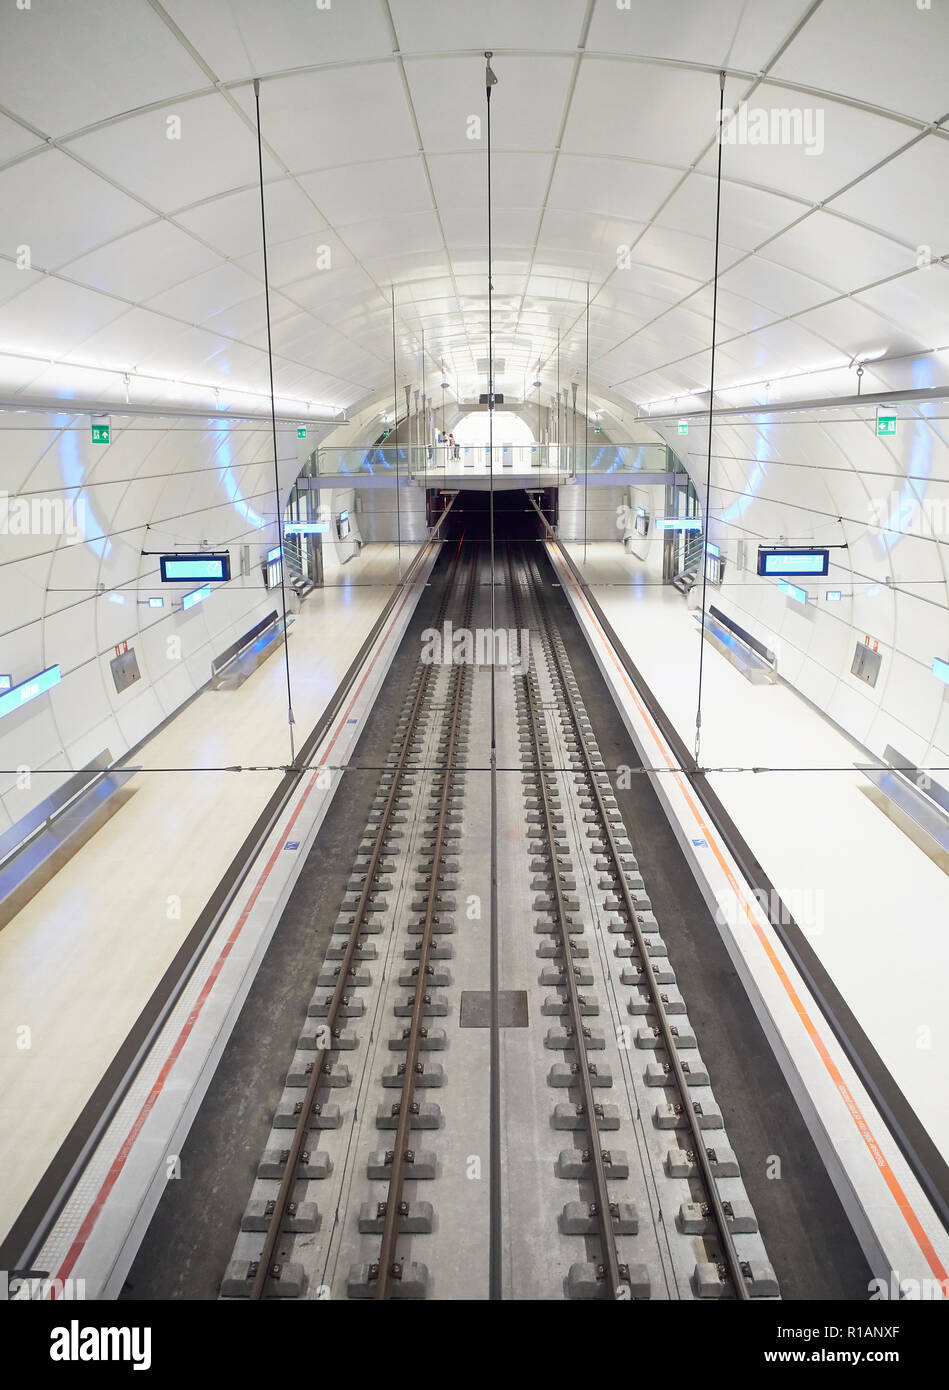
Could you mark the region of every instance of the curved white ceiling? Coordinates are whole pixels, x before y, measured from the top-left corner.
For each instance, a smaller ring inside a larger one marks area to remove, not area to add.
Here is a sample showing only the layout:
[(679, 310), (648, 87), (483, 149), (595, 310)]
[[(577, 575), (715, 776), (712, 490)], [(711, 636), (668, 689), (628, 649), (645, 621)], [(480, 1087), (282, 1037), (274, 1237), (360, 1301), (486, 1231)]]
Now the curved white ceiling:
[(28, 11), (4, 6), (0, 34), (0, 394), (209, 406), (260, 408), (268, 385), (252, 78), (260, 76), (276, 391), (280, 408), (349, 407), (392, 389), (390, 285), (395, 287), (399, 381), (419, 383), (422, 332), (429, 389), (446, 373), (463, 396), (483, 388), (487, 337), (485, 147), (469, 118), (485, 115), (483, 49), (494, 50), (495, 355), (506, 360), (497, 387), (517, 395), (538, 369), (551, 390), (558, 329), (564, 382), (584, 371), (584, 303), (590, 282), (590, 376), (598, 395), (620, 403), (682, 408), (709, 384), (719, 69), (727, 72), (726, 105), (769, 113), (791, 107), (822, 121), (820, 144), (725, 144), (716, 380), (725, 405), (853, 393), (853, 358), (867, 353), (863, 391), (947, 385), (949, 377), (949, 163), (948, 6), (873, 0), (629, 0), (398, 0), (36, 0)]

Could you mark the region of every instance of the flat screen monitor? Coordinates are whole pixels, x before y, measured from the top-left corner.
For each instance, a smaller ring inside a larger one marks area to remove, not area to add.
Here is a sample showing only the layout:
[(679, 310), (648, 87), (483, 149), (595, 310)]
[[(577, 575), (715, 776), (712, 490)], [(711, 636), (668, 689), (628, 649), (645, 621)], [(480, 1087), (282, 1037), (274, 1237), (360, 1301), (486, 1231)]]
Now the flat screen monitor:
[(183, 582), (204, 582), (208, 581), (223, 582), (230, 579), (230, 560), (229, 551), (218, 553), (161, 555), (160, 560), (161, 581), (166, 583)]
[(339, 513), (337, 517), (337, 533), (340, 540), (346, 538), (350, 533), (350, 528), (349, 513), (347, 509)]
[(822, 577), (828, 575), (829, 565), (829, 550), (809, 548), (759, 548), (757, 573), (761, 576), (773, 576), (777, 577), (798, 576)]

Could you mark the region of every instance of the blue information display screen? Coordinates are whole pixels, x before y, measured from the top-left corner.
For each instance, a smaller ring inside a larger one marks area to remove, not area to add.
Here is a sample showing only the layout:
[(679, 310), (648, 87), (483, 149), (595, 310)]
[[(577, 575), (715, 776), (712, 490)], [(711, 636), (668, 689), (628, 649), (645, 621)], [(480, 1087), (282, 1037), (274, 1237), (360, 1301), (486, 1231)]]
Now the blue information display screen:
[(164, 582), (226, 581), (230, 579), (230, 558), (228, 552), (187, 555), (164, 555), (160, 557), (161, 580)]
[(777, 586), (791, 598), (800, 603), (806, 604), (807, 600), (807, 591), (789, 583), (787, 581), (781, 580)]
[(210, 585), (205, 585), (182, 597), (182, 609), (186, 611), (210, 596), (211, 590)]
[(309, 521), (305, 522), (287, 522), (284, 526), (284, 534), (288, 536), (301, 535), (323, 535), (329, 533), (329, 523), (325, 521)]
[(767, 576), (826, 576), (829, 568), (829, 551), (825, 549), (759, 549), (757, 574)]
[(59, 664), (49, 668), (0, 695), (0, 717), (10, 713), (47, 691), (60, 682), (61, 674)]

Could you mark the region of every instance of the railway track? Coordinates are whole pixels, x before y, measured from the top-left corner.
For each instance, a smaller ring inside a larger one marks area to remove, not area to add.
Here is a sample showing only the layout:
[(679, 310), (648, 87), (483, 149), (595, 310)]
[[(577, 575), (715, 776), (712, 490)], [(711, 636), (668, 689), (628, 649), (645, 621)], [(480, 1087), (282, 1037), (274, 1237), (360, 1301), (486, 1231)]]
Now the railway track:
[[(227, 1298), (484, 1298), (489, 1290), (489, 1223), (501, 1224), (500, 1267), (491, 1281), (505, 1298), (776, 1298), (778, 1291), (641, 876), (534, 557), (511, 551), (493, 576), (472, 545), (451, 561), (436, 622), (466, 633), (489, 620), (488, 586), (495, 582), (497, 617), (528, 637), (518, 660), (476, 644), (460, 664), (418, 662), (277, 1113), (221, 1292)], [(500, 787), (495, 845), (500, 878), (500, 1074), (502, 1173), (488, 1183), (488, 924), (457, 908), (486, 898), (491, 850), (487, 730), (470, 710), (486, 708), (493, 683), (498, 712)]]
[[(547, 1036), (547, 1046), (564, 1048), (565, 1062), (551, 1068), (547, 1082), (571, 1098), (554, 1106), (552, 1127), (580, 1129), (584, 1148), (559, 1154), (558, 1170), (568, 1177), (581, 1173), (582, 1200), (563, 1206), (560, 1230), (586, 1236), (594, 1257), (571, 1264), (566, 1281), (568, 1295), (579, 1298), (716, 1297), (776, 1297), (778, 1292), (703, 1065), (696, 1057), (695, 1041), (613, 792), (534, 558), (517, 565), (508, 554), (508, 583), (515, 623), (535, 633), (530, 670), (518, 678), (518, 718), (530, 809), (542, 833), (539, 860), (547, 896), (535, 901), (554, 940), (554, 966), (541, 970), (541, 984), (554, 984), (558, 995), (545, 1006), (564, 1017), (563, 1028)], [(613, 1039), (629, 1081), (627, 1118), (620, 1104), (606, 1102), (619, 1076), (602, 1061), (608, 1039), (590, 1027), (602, 1000), (584, 992), (597, 976), (586, 962), (600, 959), (602, 999), (612, 1013)], [(621, 1255), (620, 1245), (634, 1252), (642, 1214), (650, 1208), (650, 1187), (659, 1199), (653, 1226), (672, 1259), (660, 1259), (665, 1287), (656, 1287), (647, 1263)], [(624, 1177), (628, 1192), (631, 1166), (627, 1154), (606, 1146), (605, 1133), (629, 1127), (644, 1127), (640, 1189), (634, 1200), (623, 1200), (610, 1191)], [(569, 803), (586, 842), (577, 855), (587, 887), (585, 913), (570, 895), (576, 881), (560, 809)], [(671, 1222), (667, 1192), (679, 1185), (687, 1188)], [(660, 1134), (674, 1137), (656, 1173)], [(596, 951), (576, 944), (587, 927), (596, 938)], [(649, 1106), (648, 1089), (660, 1099)]]
[[(440, 1106), (416, 1097), (442, 1085), (443, 1068), (430, 1057), (444, 1045), (443, 1031), (430, 1022), (448, 1008), (433, 990), (451, 979), (443, 962), (453, 948), (435, 939), (452, 931), (451, 852), (459, 840), (460, 785), (454, 768), (466, 741), (468, 669), (461, 665), (445, 668), (419, 660), (397, 728), (397, 743), (387, 760), (349, 886), (286, 1081), (286, 1087), (222, 1290), (223, 1297), (329, 1297), (338, 1291), (323, 1279), (339, 1217), (340, 1194), (351, 1186), (351, 1170), (362, 1157), (369, 1196), (359, 1207), (358, 1234), (379, 1236), (378, 1257), (351, 1269), (346, 1290), (353, 1298), (424, 1297), (429, 1277), (424, 1264), (399, 1258), (396, 1249), (399, 1235), (431, 1231), (434, 1215), (431, 1202), (405, 1200), (405, 1186), (434, 1176), (434, 1156), (413, 1147), (412, 1132), (440, 1125)], [(396, 970), (398, 988), (410, 990), (388, 1002), (397, 1019), (386, 1048), (397, 1060), (383, 1066), (381, 1077), (370, 1078), (365, 1064), (355, 1086), (352, 1068), (343, 1061), (371, 1042), (386, 1010), (380, 986), (392, 977), (388, 966), (398, 936), (405, 961)], [(477, 552), (467, 561), (455, 557), (436, 621), (440, 626), (454, 601), (463, 619), (470, 614), (477, 572)], [(375, 1129), (386, 1136), (395, 1129), (392, 1147), (365, 1152), (354, 1129), (371, 1091), (380, 1080), (384, 1096), (377, 1105)], [(335, 1207), (327, 1222), (311, 1192), (329, 1187)], [(362, 997), (373, 989), (371, 963), (377, 963), (379, 992), (371, 1016)], [(340, 1105), (330, 1097), (354, 1093), (347, 1127)], [(312, 1135), (346, 1140), (314, 1152)], [(353, 1022), (367, 1018), (358, 1037)], [(386, 957), (380, 956), (378, 940), (387, 943)], [(342, 1161), (335, 1185), (329, 1182)]]

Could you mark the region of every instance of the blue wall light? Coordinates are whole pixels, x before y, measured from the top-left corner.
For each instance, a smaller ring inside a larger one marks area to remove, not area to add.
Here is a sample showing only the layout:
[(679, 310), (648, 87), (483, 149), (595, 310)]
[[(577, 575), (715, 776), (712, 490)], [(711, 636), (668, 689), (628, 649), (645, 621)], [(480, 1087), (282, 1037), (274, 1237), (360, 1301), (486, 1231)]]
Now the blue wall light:
[(7, 715), (44, 693), (60, 682), (61, 674), (59, 665), (55, 665), (0, 695), (0, 717)]

